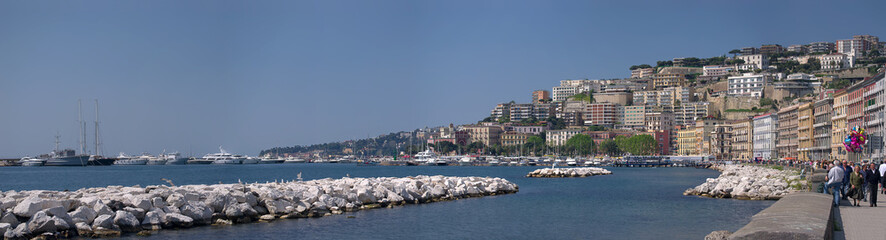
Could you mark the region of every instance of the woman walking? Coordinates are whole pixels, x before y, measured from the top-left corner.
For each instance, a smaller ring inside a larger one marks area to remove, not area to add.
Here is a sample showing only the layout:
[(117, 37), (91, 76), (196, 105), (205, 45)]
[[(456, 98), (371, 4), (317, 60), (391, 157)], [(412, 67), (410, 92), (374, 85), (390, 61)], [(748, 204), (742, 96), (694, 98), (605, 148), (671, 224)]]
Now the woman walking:
[(853, 200), (853, 206), (859, 206), (859, 200), (864, 200), (864, 193), (863, 184), (865, 179), (864, 178), (859, 167), (856, 167), (850, 176), (850, 180), (851, 188), (850, 192), (854, 193), (850, 196)]

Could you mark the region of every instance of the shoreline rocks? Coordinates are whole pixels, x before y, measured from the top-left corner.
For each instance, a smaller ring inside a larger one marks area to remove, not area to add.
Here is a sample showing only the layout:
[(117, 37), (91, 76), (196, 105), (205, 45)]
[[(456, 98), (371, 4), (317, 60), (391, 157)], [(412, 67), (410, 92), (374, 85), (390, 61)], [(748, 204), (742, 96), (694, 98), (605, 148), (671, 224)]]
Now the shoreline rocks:
[(722, 172), (720, 176), (716, 178), (708, 178), (704, 184), (685, 190), (683, 195), (694, 195), (715, 198), (731, 198), (743, 200), (778, 200), (790, 193), (799, 191), (791, 188), (791, 183), (802, 184), (803, 180), (795, 171), (787, 171), (757, 166), (741, 165), (717, 165), (710, 167)]
[(592, 167), (581, 167), (579, 168), (547, 168), (537, 169), (529, 173), (526, 177), (537, 178), (553, 178), (576, 177), (585, 177), (599, 175), (608, 175), (613, 173), (608, 170), (602, 168)]
[(235, 184), (130, 187), (116, 186), (80, 189), (76, 191), (48, 191), (40, 190), (0, 192), (0, 229), (6, 239), (27, 239), (40, 236), (62, 237), (112, 237), (149, 230), (187, 228), (204, 225), (225, 225), (291, 218), (319, 217), (360, 210), (408, 204), (416, 204), (465, 198), (515, 193), (519, 190), (517, 185), (501, 178), (475, 177), (417, 176), (400, 178), (395, 177), (323, 179), (301, 182), (287, 182)]

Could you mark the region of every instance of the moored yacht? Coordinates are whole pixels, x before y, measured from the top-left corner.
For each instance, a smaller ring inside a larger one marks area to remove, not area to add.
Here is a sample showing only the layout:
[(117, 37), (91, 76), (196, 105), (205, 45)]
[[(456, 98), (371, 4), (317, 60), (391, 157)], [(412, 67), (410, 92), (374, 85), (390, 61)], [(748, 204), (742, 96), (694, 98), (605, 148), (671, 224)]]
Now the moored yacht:
[(165, 165), (167, 161), (167, 159), (161, 157), (149, 156), (146, 165)]
[(214, 153), (205, 155), (202, 159), (211, 160), (213, 164), (242, 164), (245, 157), (238, 155), (233, 155), (227, 152), (219, 146), (220, 153)]
[(459, 160), (459, 165), (462, 166), (471, 166), (473, 163), (473, 158), (469, 157), (464, 157)]
[(114, 165), (146, 165), (148, 161), (152, 156), (145, 154), (144, 154), (140, 156), (127, 156), (123, 153), (121, 152), (117, 158), (117, 160), (115, 160)]
[(86, 166), (89, 158), (89, 156), (80, 154), (80, 155), (75, 154), (75, 151), (70, 149), (65, 149), (60, 151), (53, 151), (48, 159), (44, 162), (44, 166)]
[(292, 157), (288, 157), (290, 158), (284, 159), (286, 160), (282, 162), (284, 163), (306, 163), (306, 161), (304, 159)]
[(46, 160), (47, 159), (33, 158), (29, 157), (25, 157), (21, 159), (17, 162), (22, 166), (43, 166)]
[(286, 160), (285, 159), (281, 159), (276, 157), (272, 158), (263, 158), (257, 163), (262, 164), (277, 164), (282, 163)]
[(188, 159), (188, 158), (181, 156), (181, 154), (177, 152), (172, 152), (174, 153), (165, 154), (161, 154), (159, 157), (166, 160), (165, 165), (183, 165), (187, 163)]
[(249, 157), (247, 156), (244, 160), (243, 158), (242, 164), (257, 164), (260, 160), (259, 158), (253, 157)]

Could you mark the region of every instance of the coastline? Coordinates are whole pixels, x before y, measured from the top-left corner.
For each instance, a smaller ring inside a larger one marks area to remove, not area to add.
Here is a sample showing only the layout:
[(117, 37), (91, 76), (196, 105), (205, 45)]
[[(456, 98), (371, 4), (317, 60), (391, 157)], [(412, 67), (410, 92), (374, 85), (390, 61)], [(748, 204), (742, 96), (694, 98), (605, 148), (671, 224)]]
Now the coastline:
[(806, 185), (806, 180), (801, 178), (798, 172), (791, 170), (782, 170), (766, 167), (747, 165), (715, 165), (710, 168), (720, 171), (722, 173), (716, 178), (708, 178), (706, 182), (684, 191), (683, 195), (693, 195), (714, 198), (732, 198), (742, 200), (778, 200), (790, 193), (801, 191), (802, 186)]

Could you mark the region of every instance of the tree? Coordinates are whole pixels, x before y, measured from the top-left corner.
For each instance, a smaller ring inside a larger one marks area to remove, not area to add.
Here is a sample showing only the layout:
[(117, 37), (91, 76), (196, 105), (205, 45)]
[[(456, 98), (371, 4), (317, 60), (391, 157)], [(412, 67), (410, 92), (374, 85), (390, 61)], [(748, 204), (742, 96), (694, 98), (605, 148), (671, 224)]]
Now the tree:
[(551, 130), (559, 130), (565, 128), (566, 125), (564, 121), (561, 119), (554, 116), (550, 116), (546, 119), (547, 125)]
[(485, 149), (486, 145), (481, 142), (477, 141), (473, 142), (472, 142), (466, 146), (467, 153), (468, 152), (473, 153), (477, 153)]
[(617, 156), (622, 154), (622, 153), (617, 144), (615, 140), (606, 140), (602, 142), (598, 145), (599, 151), (600, 152), (609, 156)]
[(768, 98), (761, 98), (759, 104), (761, 106), (774, 105), (774, 101), (772, 99)]
[(480, 121), (481, 122), (493, 122), (495, 121), (495, 117), (494, 116), (491, 116), (487, 117)]
[(524, 145), (524, 149), (531, 152), (535, 155), (537, 156), (541, 154), (544, 150), (546, 146), (546, 142), (545, 139), (539, 136), (530, 136), (526, 141)]
[(581, 155), (588, 155), (596, 152), (596, 148), (595, 143), (588, 135), (582, 134), (577, 134), (567, 140), (566, 145), (567, 149), (573, 151), (571, 152), (576, 152)]
[(449, 153), (453, 151), (458, 150), (458, 146), (454, 144), (451, 142), (445, 141), (441, 141), (443, 142), (437, 142), (434, 147), (436, 151), (442, 154), (444, 154)]

